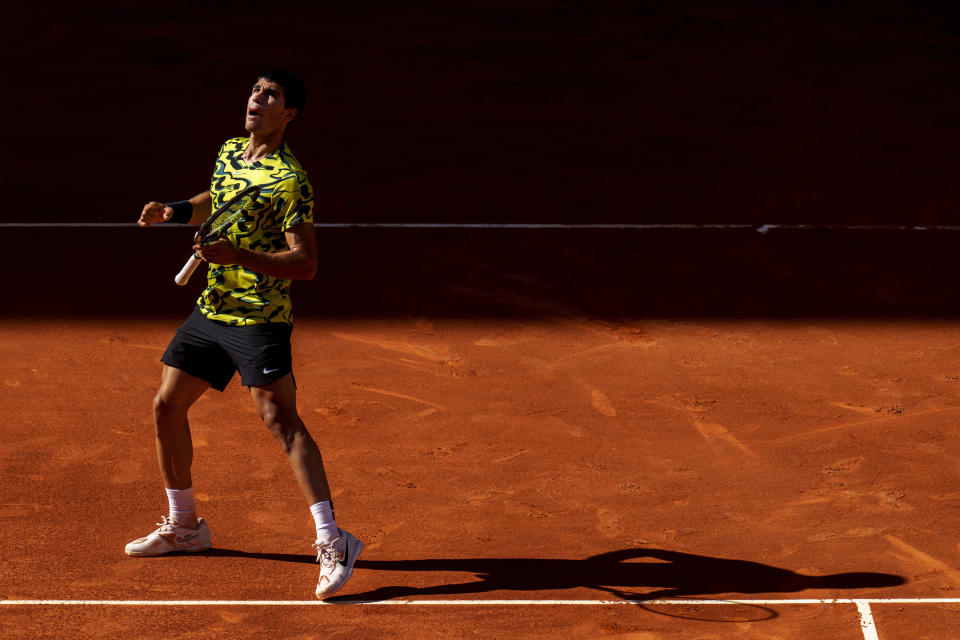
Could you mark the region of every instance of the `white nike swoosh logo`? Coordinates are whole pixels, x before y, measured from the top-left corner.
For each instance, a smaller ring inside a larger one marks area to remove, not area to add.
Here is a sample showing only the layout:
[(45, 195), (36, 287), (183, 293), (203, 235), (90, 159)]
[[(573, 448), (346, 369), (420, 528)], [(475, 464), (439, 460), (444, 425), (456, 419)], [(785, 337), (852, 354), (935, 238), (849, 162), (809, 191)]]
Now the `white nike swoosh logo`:
[(269, 370), (265, 368), (263, 370), (263, 374), (268, 375), (277, 371), (279, 371), (279, 368), (271, 369)]

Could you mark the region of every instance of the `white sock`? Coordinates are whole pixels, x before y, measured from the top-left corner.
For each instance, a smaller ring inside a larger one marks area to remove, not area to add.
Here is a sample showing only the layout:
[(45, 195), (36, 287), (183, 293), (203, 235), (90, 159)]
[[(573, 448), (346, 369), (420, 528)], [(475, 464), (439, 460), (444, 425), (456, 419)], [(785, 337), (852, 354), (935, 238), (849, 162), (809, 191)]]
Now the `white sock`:
[(316, 527), (317, 539), (319, 543), (328, 543), (333, 541), (338, 538), (340, 534), (336, 524), (332, 508), (331, 501), (320, 501), (310, 506), (310, 510), (314, 518)]
[(196, 511), (193, 488), (191, 487), (183, 490), (166, 489), (169, 505), (169, 516), (175, 523), (192, 522), (196, 517)]

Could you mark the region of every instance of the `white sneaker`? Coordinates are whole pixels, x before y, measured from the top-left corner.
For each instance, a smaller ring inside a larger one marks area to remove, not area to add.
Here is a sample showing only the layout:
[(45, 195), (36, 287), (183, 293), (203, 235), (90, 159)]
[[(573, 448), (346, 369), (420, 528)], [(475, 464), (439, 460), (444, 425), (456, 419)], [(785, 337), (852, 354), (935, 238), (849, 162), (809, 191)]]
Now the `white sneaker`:
[(324, 544), (317, 542), (313, 545), (318, 551), (317, 561), (320, 565), (320, 572), (316, 589), (316, 597), (321, 598), (338, 590), (347, 580), (351, 576), (355, 562), (363, 548), (363, 543), (346, 531), (338, 529), (340, 537), (330, 543)]
[(200, 517), (196, 526), (192, 528), (181, 527), (165, 516), (161, 516), (160, 527), (145, 537), (132, 541), (126, 545), (125, 552), (127, 556), (144, 557), (157, 556), (174, 552), (186, 552), (193, 553), (203, 551), (211, 547), (211, 538), (210, 531), (204, 519)]

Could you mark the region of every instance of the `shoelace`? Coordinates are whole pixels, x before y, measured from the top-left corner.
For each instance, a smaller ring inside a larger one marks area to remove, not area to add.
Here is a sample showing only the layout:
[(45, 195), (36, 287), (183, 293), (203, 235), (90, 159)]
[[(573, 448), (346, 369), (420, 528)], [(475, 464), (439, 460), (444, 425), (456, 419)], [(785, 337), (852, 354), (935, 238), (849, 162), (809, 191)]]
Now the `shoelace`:
[(329, 543), (322, 544), (316, 541), (312, 546), (318, 551), (317, 563), (323, 567), (332, 569), (336, 567), (337, 561), (337, 551), (335, 545), (340, 539), (339, 538)]
[(174, 533), (178, 529), (191, 529), (187, 527), (183, 527), (175, 522), (173, 519), (167, 516), (161, 516), (159, 523), (154, 523), (160, 527), (156, 532)]
[(161, 516), (160, 522), (156, 523), (160, 528), (160, 531), (173, 531), (175, 526), (174, 521), (166, 516)]

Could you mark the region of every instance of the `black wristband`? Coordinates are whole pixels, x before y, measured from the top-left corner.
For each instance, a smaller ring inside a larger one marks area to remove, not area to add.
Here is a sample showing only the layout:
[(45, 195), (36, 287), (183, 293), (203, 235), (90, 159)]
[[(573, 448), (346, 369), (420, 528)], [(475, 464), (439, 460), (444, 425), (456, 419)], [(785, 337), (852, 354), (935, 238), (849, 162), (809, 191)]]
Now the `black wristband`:
[(172, 208), (173, 212), (169, 222), (184, 224), (189, 223), (193, 215), (193, 206), (189, 200), (165, 203), (165, 206)]

